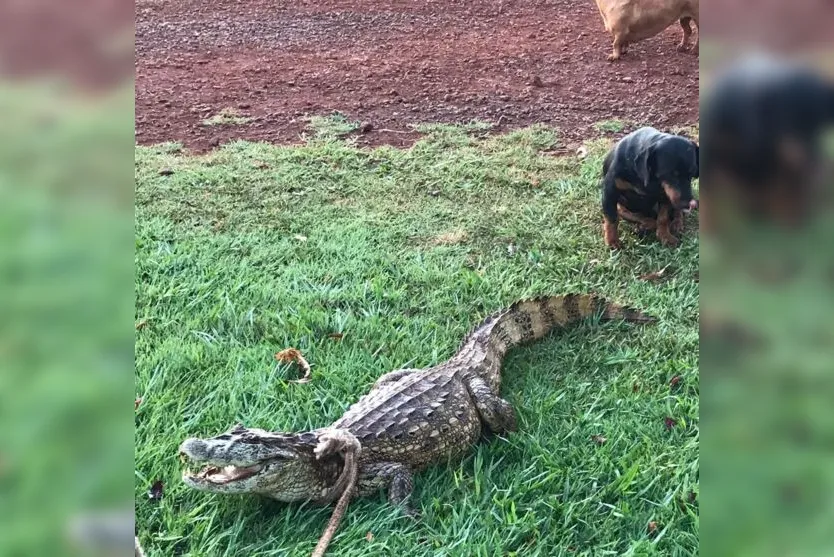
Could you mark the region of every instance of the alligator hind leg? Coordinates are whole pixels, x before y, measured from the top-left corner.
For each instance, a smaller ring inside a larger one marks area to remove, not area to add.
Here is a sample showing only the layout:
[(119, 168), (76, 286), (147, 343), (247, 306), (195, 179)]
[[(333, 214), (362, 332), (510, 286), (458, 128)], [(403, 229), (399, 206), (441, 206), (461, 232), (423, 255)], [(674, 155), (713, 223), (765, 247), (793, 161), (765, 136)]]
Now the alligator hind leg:
[(410, 468), (403, 464), (395, 462), (381, 462), (363, 467), (358, 483), (359, 494), (363, 496), (371, 495), (380, 488), (387, 488), (389, 502), (394, 506), (399, 506), (404, 514), (415, 519), (419, 517), (419, 513), (411, 505), (409, 500), (413, 490), (413, 477)]
[(384, 385), (388, 385), (396, 382), (408, 375), (418, 370), (416, 369), (406, 368), (392, 371), (381, 376), (377, 380), (371, 389), (376, 389)]
[(490, 429), (494, 434), (500, 434), (517, 431), (517, 424), (514, 410), (508, 401), (494, 394), (485, 381), (479, 377), (475, 377), (468, 380), (466, 384), (467, 389), (474, 402), (481, 419)]

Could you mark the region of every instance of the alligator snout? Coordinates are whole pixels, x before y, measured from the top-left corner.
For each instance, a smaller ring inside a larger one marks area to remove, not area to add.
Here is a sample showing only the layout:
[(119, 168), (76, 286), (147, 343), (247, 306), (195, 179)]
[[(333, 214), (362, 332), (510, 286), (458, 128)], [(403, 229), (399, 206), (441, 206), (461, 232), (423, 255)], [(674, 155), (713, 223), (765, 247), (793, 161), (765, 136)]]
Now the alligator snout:
[(182, 442), (179, 448), (179, 454), (195, 460), (205, 460), (208, 456), (208, 445), (203, 440), (195, 438), (189, 438)]

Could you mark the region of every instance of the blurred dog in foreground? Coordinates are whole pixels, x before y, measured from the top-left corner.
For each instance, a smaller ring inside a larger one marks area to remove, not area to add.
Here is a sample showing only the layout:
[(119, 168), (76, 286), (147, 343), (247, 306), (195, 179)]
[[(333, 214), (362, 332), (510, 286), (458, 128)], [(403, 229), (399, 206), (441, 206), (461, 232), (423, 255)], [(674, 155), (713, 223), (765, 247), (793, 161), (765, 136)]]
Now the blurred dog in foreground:
[(624, 137), (607, 155), (603, 163), (602, 206), (604, 217), (604, 240), (606, 245), (613, 249), (619, 249), (618, 217), (638, 224), (642, 232), (654, 231), (661, 243), (672, 248), (679, 243), (675, 235), (683, 231), (684, 215), (699, 205), (693, 198), (691, 184), (692, 180), (699, 177), (699, 148), (696, 143), (686, 138), (661, 132), (651, 127), (644, 127)]
[(834, 84), (809, 68), (787, 61), (761, 56), (752, 56), (737, 62), (719, 75), (701, 103), (701, 145), (703, 149), (704, 190), (707, 202), (706, 212), (701, 211), (709, 230), (718, 222), (735, 222), (739, 217), (794, 226), (803, 222), (817, 202), (824, 166), (821, 145), (822, 134), (834, 124)]
[[(690, 37), (693, 33), (691, 26), (692, 21), (699, 29), (699, 0), (595, 0), (606, 30), (613, 35), (613, 50), (608, 59), (612, 61), (618, 60), (627, 50), (629, 44), (643, 40), (659, 34), (675, 22), (678, 21), (683, 31), (683, 36), (678, 48), (679, 52), (687, 50)], [(696, 39), (692, 51), (697, 54), (699, 47), (699, 39)]]

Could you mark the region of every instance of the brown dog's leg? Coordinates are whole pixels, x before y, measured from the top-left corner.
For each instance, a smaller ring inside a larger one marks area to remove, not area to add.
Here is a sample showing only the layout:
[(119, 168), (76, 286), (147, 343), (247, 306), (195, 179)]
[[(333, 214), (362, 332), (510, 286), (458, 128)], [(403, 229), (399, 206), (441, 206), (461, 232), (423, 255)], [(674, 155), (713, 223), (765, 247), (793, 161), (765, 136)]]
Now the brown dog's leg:
[(657, 224), (655, 219), (634, 213), (629, 210), (619, 203), (617, 206), (619, 216), (628, 221), (639, 224), (641, 231), (651, 231), (656, 229)]
[(657, 226), (657, 230), (656, 234), (659, 240), (667, 247), (676, 247), (679, 241), (672, 234), (670, 230), (670, 217), (671, 207), (668, 205), (662, 205), (658, 213)]
[(612, 48), (612, 52), (607, 59), (610, 61), (616, 61), (620, 59), (624, 51), (624, 47), (628, 48), (627, 47), (627, 41), (624, 41), (621, 35), (615, 33)]
[(683, 31), (683, 36), (680, 43), (677, 48), (678, 52), (682, 52), (688, 49), (689, 45), (688, 46), (689, 40), (692, 34), (691, 23), (692, 20), (691, 17), (684, 17), (679, 20), (680, 25)]
[(674, 212), (674, 216), (671, 222), (670, 229), (672, 233), (677, 235), (682, 233), (684, 229), (684, 214), (682, 210), (677, 210)]
[(611, 249), (620, 249), (620, 244), (618, 234), (617, 222), (612, 222), (605, 216), (603, 226), (605, 244)]
[(697, 35), (695, 43), (691, 50), (692, 53), (697, 55), (699, 53), (700, 31), (700, 27), (699, 22), (697, 16), (694, 19), (695, 25), (697, 29), (698, 34)]

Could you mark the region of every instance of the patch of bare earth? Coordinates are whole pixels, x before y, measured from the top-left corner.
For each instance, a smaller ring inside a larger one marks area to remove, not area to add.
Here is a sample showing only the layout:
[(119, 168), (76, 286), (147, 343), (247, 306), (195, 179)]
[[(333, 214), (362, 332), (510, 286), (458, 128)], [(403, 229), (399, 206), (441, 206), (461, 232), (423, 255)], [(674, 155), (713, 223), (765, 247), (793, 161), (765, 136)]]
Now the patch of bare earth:
[[(698, 56), (675, 51), (682, 31), (677, 26), (632, 47), (620, 63), (609, 63), (610, 41), (593, 0), (443, 0), (378, 2), (367, 0), (301, 0), (292, 2), (212, 0), (138, 0), (136, 6), (136, 135), (140, 145), (177, 140), (199, 152), (233, 139), (264, 140), (279, 143), (298, 143), (308, 115), (339, 111), (351, 119), (372, 124), (360, 136), (361, 143), (408, 145), (418, 136), (409, 125), (428, 122), (464, 122), (479, 119), (497, 122), (496, 132), (540, 122), (557, 126), (566, 142), (596, 135), (593, 123), (610, 119), (665, 128), (698, 122)], [(248, 115), (238, 125), (206, 126), (203, 122), (229, 107)]]

